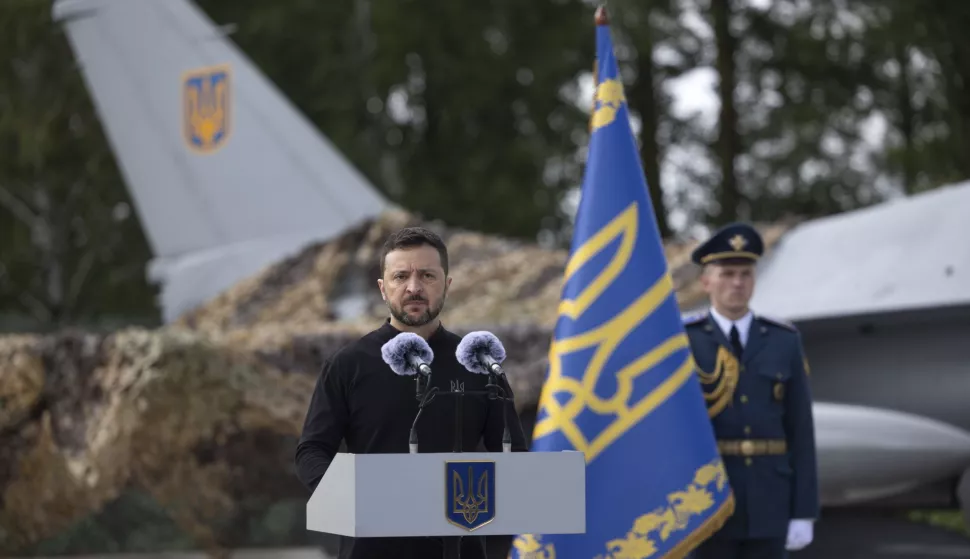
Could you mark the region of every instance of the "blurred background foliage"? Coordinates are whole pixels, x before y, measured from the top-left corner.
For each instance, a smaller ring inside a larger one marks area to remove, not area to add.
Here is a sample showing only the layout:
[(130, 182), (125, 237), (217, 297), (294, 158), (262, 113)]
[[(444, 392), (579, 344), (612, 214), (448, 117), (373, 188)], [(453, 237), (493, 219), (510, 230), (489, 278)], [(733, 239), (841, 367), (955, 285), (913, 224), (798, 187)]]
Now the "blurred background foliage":
[[(970, 130), (970, 47), (958, 40), (970, 21), (970, 4), (940, 0), (801, 0), (712, 2), (708, 0), (611, 0), (609, 6), (628, 98), (661, 231), (669, 239), (736, 219), (771, 221), (791, 215), (815, 218), (968, 178)], [(582, 171), (591, 89), (594, 5), (580, 0), (490, 1), (452, 4), (423, 0), (283, 0), (199, 0), (202, 7), (306, 115), (391, 199), (429, 218), (480, 231), (566, 246)], [(69, 326), (104, 329), (131, 323), (156, 324), (155, 288), (144, 279), (149, 250), (115, 162), (63, 34), (51, 22), (49, 0), (7, 0), (0, 4), (0, 58), (11, 62), (0, 66), (0, 271), (0, 330), (47, 330)]]

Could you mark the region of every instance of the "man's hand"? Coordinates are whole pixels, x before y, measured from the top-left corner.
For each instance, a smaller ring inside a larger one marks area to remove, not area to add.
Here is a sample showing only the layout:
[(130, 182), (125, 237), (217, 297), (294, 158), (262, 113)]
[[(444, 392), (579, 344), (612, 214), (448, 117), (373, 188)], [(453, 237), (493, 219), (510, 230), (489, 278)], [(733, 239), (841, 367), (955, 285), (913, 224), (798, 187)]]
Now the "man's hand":
[(786, 550), (800, 550), (810, 544), (813, 538), (813, 520), (794, 519), (790, 521), (787, 537)]

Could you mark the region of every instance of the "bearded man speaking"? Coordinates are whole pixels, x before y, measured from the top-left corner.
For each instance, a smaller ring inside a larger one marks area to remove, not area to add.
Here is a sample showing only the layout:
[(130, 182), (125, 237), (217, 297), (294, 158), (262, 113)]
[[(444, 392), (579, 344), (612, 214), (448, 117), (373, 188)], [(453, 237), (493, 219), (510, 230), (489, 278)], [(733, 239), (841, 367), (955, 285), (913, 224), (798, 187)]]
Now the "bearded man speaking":
[[(402, 332), (412, 332), (425, 339), (435, 355), (430, 385), (444, 392), (461, 385), (466, 391), (485, 390), (487, 376), (470, 373), (457, 361), (456, 352), (461, 337), (445, 329), (439, 320), (452, 279), (448, 274), (448, 251), (442, 240), (434, 232), (418, 227), (403, 229), (389, 236), (382, 250), (377, 284), (390, 315), (381, 326), (337, 351), (326, 362), (315, 386), (296, 453), (297, 476), (312, 493), (344, 440), (350, 453), (409, 453), (409, 431), (419, 408), (412, 378), (395, 374), (382, 358), (381, 347)], [(340, 536), (339, 559), (428, 558), (442, 557), (443, 539), (436, 537), (390, 538), (352, 538)], [(502, 405), (484, 398), (464, 398), (461, 446), (472, 451), (482, 442), (488, 451), (501, 452), (504, 426)], [(425, 408), (417, 428), (421, 452), (452, 452), (455, 435), (455, 398), (440, 398)], [(484, 539), (480, 537), (462, 538), (461, 558), (485, 559)], [(528, 451), (518, 415), (510, 409), (509, 420), (513, 451)], [(387, 503), (406, 514), (409, 503)], [(511, 389), (504, 380), (498, 381), (511, 398)]]

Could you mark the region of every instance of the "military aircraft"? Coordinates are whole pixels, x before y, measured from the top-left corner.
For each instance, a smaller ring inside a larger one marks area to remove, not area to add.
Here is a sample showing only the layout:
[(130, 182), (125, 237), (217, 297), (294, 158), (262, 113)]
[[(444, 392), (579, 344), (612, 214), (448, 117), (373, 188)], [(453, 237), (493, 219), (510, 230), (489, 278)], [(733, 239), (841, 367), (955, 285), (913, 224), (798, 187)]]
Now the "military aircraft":
[(370, 182), (308, 121), (196, 5), (182, 0), (59, 0), (53, 4), (53, 18), (63, 26), (154, 254), (148, 273), (161, 287), (161, 308), (164, 321), (172, 320), (243, 279), (299, 250), (311, 241), (325, 240), (392, 207)]
[[(336, 236), (357, 222), (380, 214), (391, 206), (285, 98), (207, 16), (188, 0), (57, 0), (53, 15), (64, 27), (155, 254), (149, 275), (162, 285), (163, 318), (171, 320), (255, 272), (310, 243)], [(804, 224), (790, 233), (764, 263), (754, 304), (756, 311), (795, 320), (802, 329), (812, 368), (823, 505), (854, 506), (914, 494), (900, 506), (953, 504), (953, 482), (970, 464), (970, 416), (965, 401), (970, 391), (970, 322), (966, 318), (970, 295), (970, 253), (955, 241), (970, 237), (959, 208), (970, 208), (970, 189), (963, 187)], [(946, 485), (936, 498), (926, 490), (941, 482)]]
[[(939, 506), (954, 505), (954, 489), (962, 476), (970, 484), (964, 439), (970, 432), (970, 411), (966, 397), (970, 392), (970, 251), (964, 240), (970, 238), (970, 223), (964, 219), (970, 204), (970, 181), (846, 213), (809, 221), (789, 231), (761, 262), (752, 307), (762, 313), (786, 318), (799, 326), (811, 365), (813, 395), (820, 401), (878, 409), (868, 420), (879, 434), (863, 444), (880, 444), (885, 452), (893, 449), (893, 458), (870, 454), (863, 470), (872, 476), (869, 481), (859, 479), (858, 491), (842, 491), (842, 496), (830, 495), (829, 502), (871, 502), (878, 496), (884, 504)], [(842, 429), (863, 429), (849, 413), (842, 422), (832, 425), (823, 415), (821, 429), (831, 429), (831, 436), (823, 437), (823, 445), (834, 444)], [(896, 481), (879, 481), (888, 467), (900, 474)], [(880, 427), (875, 426), (887, 413), (895, 414)], [(923, 485), (914, 472), (926, 471)], [(920, 429), (932, 430), (935, 434), (917, 435)]]

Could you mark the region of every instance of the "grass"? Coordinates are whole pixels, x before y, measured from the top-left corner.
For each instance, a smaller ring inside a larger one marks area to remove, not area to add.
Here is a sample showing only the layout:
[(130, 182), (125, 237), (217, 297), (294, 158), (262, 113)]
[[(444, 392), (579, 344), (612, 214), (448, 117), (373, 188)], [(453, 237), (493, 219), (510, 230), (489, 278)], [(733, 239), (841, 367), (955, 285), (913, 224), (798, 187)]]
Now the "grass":
[(970, 529), (967, 528), (967, 524), (961, 511), (957, 510), (920, 510), (907, 513), (906, 517), (909, 521), (925, 524), (955, 532), (970, 538)]

